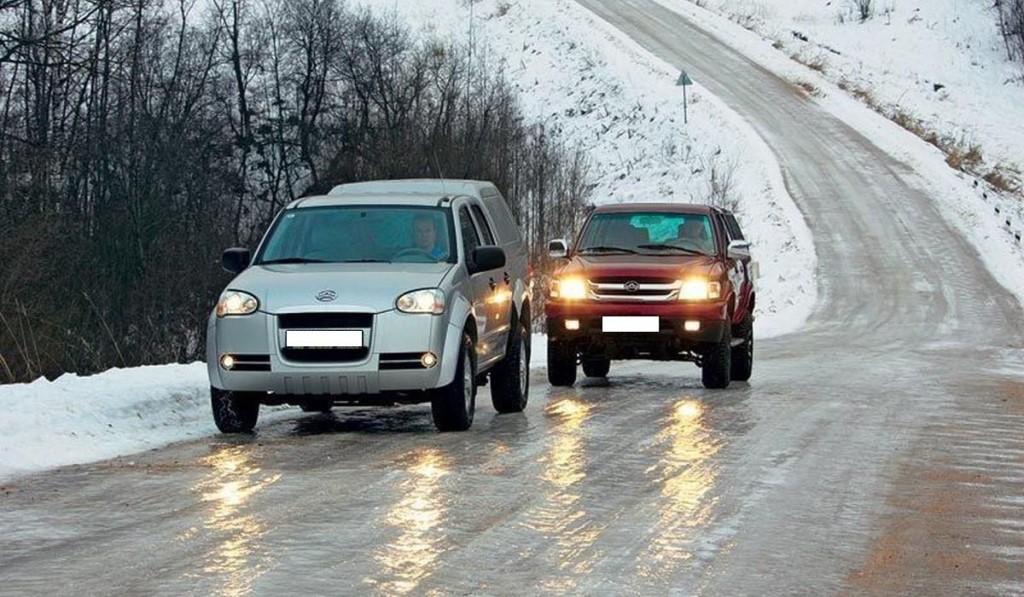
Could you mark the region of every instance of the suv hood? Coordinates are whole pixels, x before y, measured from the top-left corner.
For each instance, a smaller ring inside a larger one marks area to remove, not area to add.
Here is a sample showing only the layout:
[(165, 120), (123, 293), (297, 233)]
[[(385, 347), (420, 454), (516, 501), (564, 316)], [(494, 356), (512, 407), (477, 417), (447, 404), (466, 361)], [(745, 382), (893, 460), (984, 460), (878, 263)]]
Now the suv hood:
[(675, 278), (687, 275), (710, 275), (717, 262), (713, 256), (694, 255), (673, 256), (659, 255), (651, 256), (645, 255), (615, 254), (617, 255), (585, 256), (575, 255), (558, 273), (558, 275), (579, 275), (587, 277), (658, 277)]
[[(247, 292), (257, 297), (260, 302), (260, 311), (271, 313), (310, 311), (342, 311), (381, 312), (393, 309), (397, 298), (406, 292), (417, 289), (438, 287), (445, 276), (455, 265), (448, 263), (347, 263), (307, 264), (256, 265), (242, 272), (229, 284), (228, 288)], [(337, 295), (336, 300), (324, 302), (317, 300), (316, 295), (325, 290), (333, 290)]]

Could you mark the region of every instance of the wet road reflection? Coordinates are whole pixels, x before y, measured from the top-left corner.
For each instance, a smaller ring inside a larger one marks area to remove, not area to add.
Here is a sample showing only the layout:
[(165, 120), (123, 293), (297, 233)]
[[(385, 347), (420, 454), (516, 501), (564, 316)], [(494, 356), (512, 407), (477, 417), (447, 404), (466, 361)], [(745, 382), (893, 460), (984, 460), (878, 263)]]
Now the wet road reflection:
[(281, 474), (265, 474), (252, 460), (250, 446), (221, 446), (200, 461), (212, 469), (192, 490), (207, 507), (202, 517), (202, 528), (189, 530), (182, 538), (186, 542), (204, 533), (214, 536), (214, 546), (202, 559), (204, 576), (219, 578), (219, 585), (215, 594), (225, 597), (242, 597), (251, 594), (255, 580), (267, 570), (272, 560), (271, 552), (262, 542), (269, 529), (268, 523), (255, 513), (260, 509), (253, 503), (258, 495), (281, 478)]
[(383, 570), (384, 579), (366, 578), (366, 584), (375, 585), (378, 593), (386, 596), (415, 595), (418, 585), (435, 570), (438, 559), (445, 550), (451, 547), (443, 527), (448, 518), (448, 503), (441, 480), (449, 474), (450, 462), (445, 454), (433, 447), (420, 447), (410, 452), (399, 464), (404, 464), (407, 477), (397, 487), (398, 499), (384, 517), (384, 525), (397, 532), (375, 552), (374, 557)]
[(550, 546), (551, 569), (559, 572), (556, 578), (547, 578), (541, 581), (538, 588), (553, 594), (571, 594), (578, 585), (580, 578), (592, 570), (595, 556), (587, 553), (600, 534), (602, 526), (588, 512), (583, 500), (582, 483), (586, 477), (587, 452), (585, 444), (584, 424), (592, 414), (593, 406), (575, 397), (564, 397), (552, 401), (544, 409), (545, 416), (553, 422), (553, 427), (549, 430), (550, 446), (541, 459), (542, 466), (540, 477), (546, 488), (538, 506), (526, 515), (525, 526), (541, 534)]
[(717, 480), (717, 466), (713, 458), (721, 446), (714, 434), (705, 424), (705, 403), (691, 397), (686, 397), (676, 402), (664, 420), (656, 441), (665, 448), (657, 463), (646, 471), (652, 482), (660, 487), (659, 513), (655, 535), (646, 554), (641, 558), (638, 568), (638, 575), (649, 580), (666, 579), (673, 577), (679, 566), (694, 556), (694, 544), (703, 529), (713, 520), (715, 500), (708, 495)]

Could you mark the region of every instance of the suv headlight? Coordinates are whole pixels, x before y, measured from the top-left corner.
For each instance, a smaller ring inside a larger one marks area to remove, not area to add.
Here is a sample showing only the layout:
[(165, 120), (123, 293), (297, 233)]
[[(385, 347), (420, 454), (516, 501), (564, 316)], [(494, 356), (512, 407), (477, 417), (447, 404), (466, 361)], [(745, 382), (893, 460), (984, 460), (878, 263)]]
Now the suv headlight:
[(550, 298), (557, 298), (567, 300), (582, 300), (587, 298), (586, 282), (583, 278), (569, 277), (568, 278), (556, 279), (551, 282)]
[(396, 306), (399, 311), (406, 313), (421, 313), (440, 314), (444, 312), (445, 306), (445, 295), (443, 291), (436, 289), (423, 289), (409, 292), (399, 297), (396, 301)]
[(704, 300), (716, 300), (721, 298), (721, 283), (717, 281), (710, 281), (705, 278), (689, 278), (681, 281), (681, 285), (679, 293), (679, 300), (686, 300), (695, 301)]
[(218, 317), (232, 316), (237, 315), (247, 315), (256, 311), (259, 306), (259, 302), (257, 298), (250, 294), (239, 291), (230, 290), (223, 292), (216, 306), (216, 313)]

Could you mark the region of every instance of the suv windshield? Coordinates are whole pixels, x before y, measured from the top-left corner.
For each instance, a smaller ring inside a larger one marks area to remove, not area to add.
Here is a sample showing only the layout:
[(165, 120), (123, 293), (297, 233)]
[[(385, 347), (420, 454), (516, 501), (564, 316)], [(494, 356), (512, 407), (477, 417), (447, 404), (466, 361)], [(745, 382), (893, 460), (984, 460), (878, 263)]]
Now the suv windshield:
[(332, 206), (286, 210), (275, 222), (254, 264), (316, 263), (417, 262), (422, 263), (445, 262), (454, 263), (456, 259), (450, 211), (444, 208), (400, 206)]
[(707, 215), (657, 212), (638, 213), (598, 213), (591, 218), (581, 236), (578, 252), (585, 254), (641, 253), (646, 254), (715, 254), (714, 235), (711, 220)]

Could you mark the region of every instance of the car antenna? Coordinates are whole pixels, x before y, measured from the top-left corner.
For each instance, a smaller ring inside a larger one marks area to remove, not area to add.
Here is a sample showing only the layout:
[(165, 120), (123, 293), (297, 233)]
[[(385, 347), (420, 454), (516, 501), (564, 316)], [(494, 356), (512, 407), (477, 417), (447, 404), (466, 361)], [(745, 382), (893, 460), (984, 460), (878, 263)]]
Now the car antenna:
[(435, 151), (431, 148), (431, 154), (433, 158), (436, 171), (441, 183), (443, 195), (447, 196), (446, 186), (444, 176), (442, 171)]

